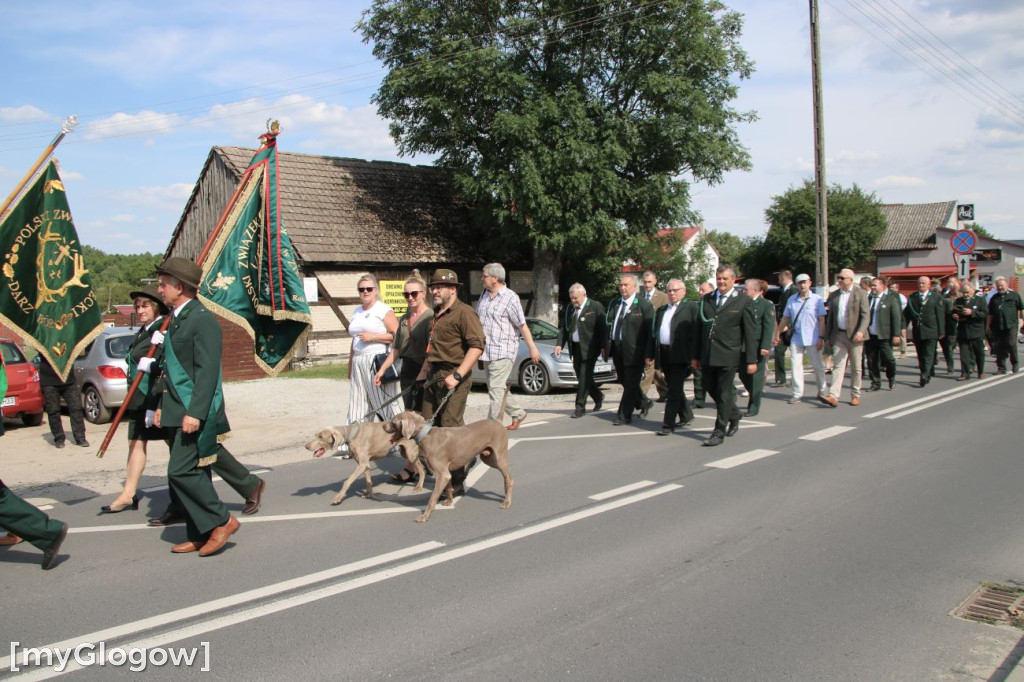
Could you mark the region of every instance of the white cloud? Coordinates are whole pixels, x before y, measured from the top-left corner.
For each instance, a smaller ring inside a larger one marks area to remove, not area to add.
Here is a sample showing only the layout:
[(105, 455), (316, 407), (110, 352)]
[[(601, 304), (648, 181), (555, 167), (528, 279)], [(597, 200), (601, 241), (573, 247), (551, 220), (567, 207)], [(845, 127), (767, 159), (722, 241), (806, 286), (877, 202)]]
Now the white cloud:
[(879, 188), (927, 187), (928, 185), (927, 181), (919, 177), (903, 176), (887, 176), (875, 180), (874, 185)]
[(136, 216), (129, 214), (120, 214), (109, 217), (110, 222), (123, 223), (132, 223), (136, 222)]
[[(184, 209), (185, 204), (192, 192), (194, 185), (190, 183), (174, 183), (166, 186), (141, 186), (128, 190), (108, 192), (107, 198), (116, 203), (133, 206), (143, 206), (151, 210), (180, 211)], [(129, 214), (116, 214), (106, 220), (117, 221), (117, 217)]]
[(31, 105), (24, 105), (16, 107), (0, 107), (0, 122), (9, 124), (30, 123), (50, 121), (54, 121), (55, 117), (36, 107)]
[(81, 126), (83, 136), (88, 140), (94, 140), (141, 135), (166, 134), (188, 122), (177, 114), (165, 114), (153, 111), (142, 111), (136, 114), (119, 113)]

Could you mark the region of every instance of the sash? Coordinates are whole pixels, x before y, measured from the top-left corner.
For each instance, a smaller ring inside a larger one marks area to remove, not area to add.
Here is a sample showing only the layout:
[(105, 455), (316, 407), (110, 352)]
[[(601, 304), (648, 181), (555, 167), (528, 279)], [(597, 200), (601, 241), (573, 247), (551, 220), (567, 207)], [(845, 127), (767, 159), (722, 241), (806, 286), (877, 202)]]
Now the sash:
[[(197, 438), (198, 456), (199, 457), (197, 466), (202, 467), (215, 464), (219, 450), (218, 415), (224, 404), (222, 388), (221, 370), (218, 366), (217, 384), (209, 413), (205, 419), (201, 420)], [(174, 324), (168, 328), (164, 343), (164, 371), (187, 411), (193, 395), (194, 382), (175, 355), (171, 338)]]

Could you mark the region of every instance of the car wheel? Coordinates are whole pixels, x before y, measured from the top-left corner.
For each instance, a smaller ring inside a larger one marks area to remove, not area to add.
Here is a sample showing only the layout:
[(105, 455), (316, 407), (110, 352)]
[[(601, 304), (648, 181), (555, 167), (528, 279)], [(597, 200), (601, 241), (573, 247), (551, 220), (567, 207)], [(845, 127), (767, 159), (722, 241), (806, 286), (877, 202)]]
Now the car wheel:
[(84, 415), (87, 420), (95, 424), (100, 424), (108, 422), (111, 416), (110, 412), (103, 403), (101, 396), (94, 386), (89, 385), (85, 388), (82, 394)]
[(23, 424), (26, 426), (38, 426), (42, 424), (44, 413), (40, 412), (41, 413), (28, 414), (24, 414), (21, 416)]
[(519, 386), (526, 394), (533, 395), (542, 395), (547, 393), (550, 389), (550, 383), (547, 370), (542, 363), (525, 362), (521, 368), (519, 378)]

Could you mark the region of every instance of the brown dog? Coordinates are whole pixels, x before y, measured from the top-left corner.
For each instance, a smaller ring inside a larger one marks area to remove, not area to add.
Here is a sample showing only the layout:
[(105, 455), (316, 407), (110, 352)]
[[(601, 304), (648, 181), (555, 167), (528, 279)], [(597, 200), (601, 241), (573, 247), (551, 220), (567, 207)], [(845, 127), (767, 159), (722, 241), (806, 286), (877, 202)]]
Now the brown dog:
[(365, 422), (327, 428), (319, 431), (313, 439), (305, 445), (306, 449), (314, 453), (314, 457), (322, 457), (327, 451), (337, 449), (347, 442), (353, 460), (357, 462), (356, 469), (344, 483), (340, 491), (331, 501), (332, 506), (340, 504), (351, 485), (361, 474), (365, 474), (366, 488), (363, 496), (369, 498), (373, 496), (370, 468), (370, 462), (388, 455), (393, 445), (399, 445), (405, 457), (415, 469), (418, 476), (418, 482), (414, 492), (422, 492), (425, 475), (425, 469), (418, 459), (419, 450), (414, 440), (400, 439), (394, 442), (390, 433), (384, 431), (385, 424), (380, 422)]
[(447, 489), (447, 499), (444, 505), (449, 506), (454, 502), (450, 470), (466, 466), (479, 453), (483, 462), (499, 471), (504, 478), (505, 500), (499, 505), (502, 510), (511, 505), (511, 493), (514, 483), (510, 475), (508, 464), (508, 433), (499, 421), (492, 419), (481, 420), (462, 427), (432, 427), (422, 434), (426, 423), (424, 418), (418, 413), (405, 410), (384, 427), (398, 443), (406, 439), (416, 440), (421, 454), (436, 477), (436, 482), (425, 512), (416, 518), (416, 522), (427, 522), (443, 491)]

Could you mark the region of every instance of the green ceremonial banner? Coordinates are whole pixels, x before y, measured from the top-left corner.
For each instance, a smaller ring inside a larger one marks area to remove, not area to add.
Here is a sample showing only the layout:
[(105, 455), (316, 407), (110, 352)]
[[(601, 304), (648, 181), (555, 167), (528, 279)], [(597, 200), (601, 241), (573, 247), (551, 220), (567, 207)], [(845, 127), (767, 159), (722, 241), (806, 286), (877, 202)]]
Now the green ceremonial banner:
[(242, 178), (243, 190), (230, 210), (228, 219), (203, 264), (203, 279), (198, 293), (210, 309), (241, 326), (254, 340), (255, 360), (268, 374), (275, 375), (286, 367), (297, 346), (308, 334), (311, 317), (291, 242), (282, 223), (279, 204), (276, 133), (270, 132), (260, 136), (264, 146), (256, 153)]
[(66, 380), (74, 360), (91, 340), (103, 330), (101, 310), (94, 294), (88, 269), (86, 268), (64, 189), (54, 162), (50, 161), (45, 170), (0, 224), (0, 253), (2, 257), (2, 289), (0, 293), (0, 321), (16, 331), (48, 360), (62, 378)]

